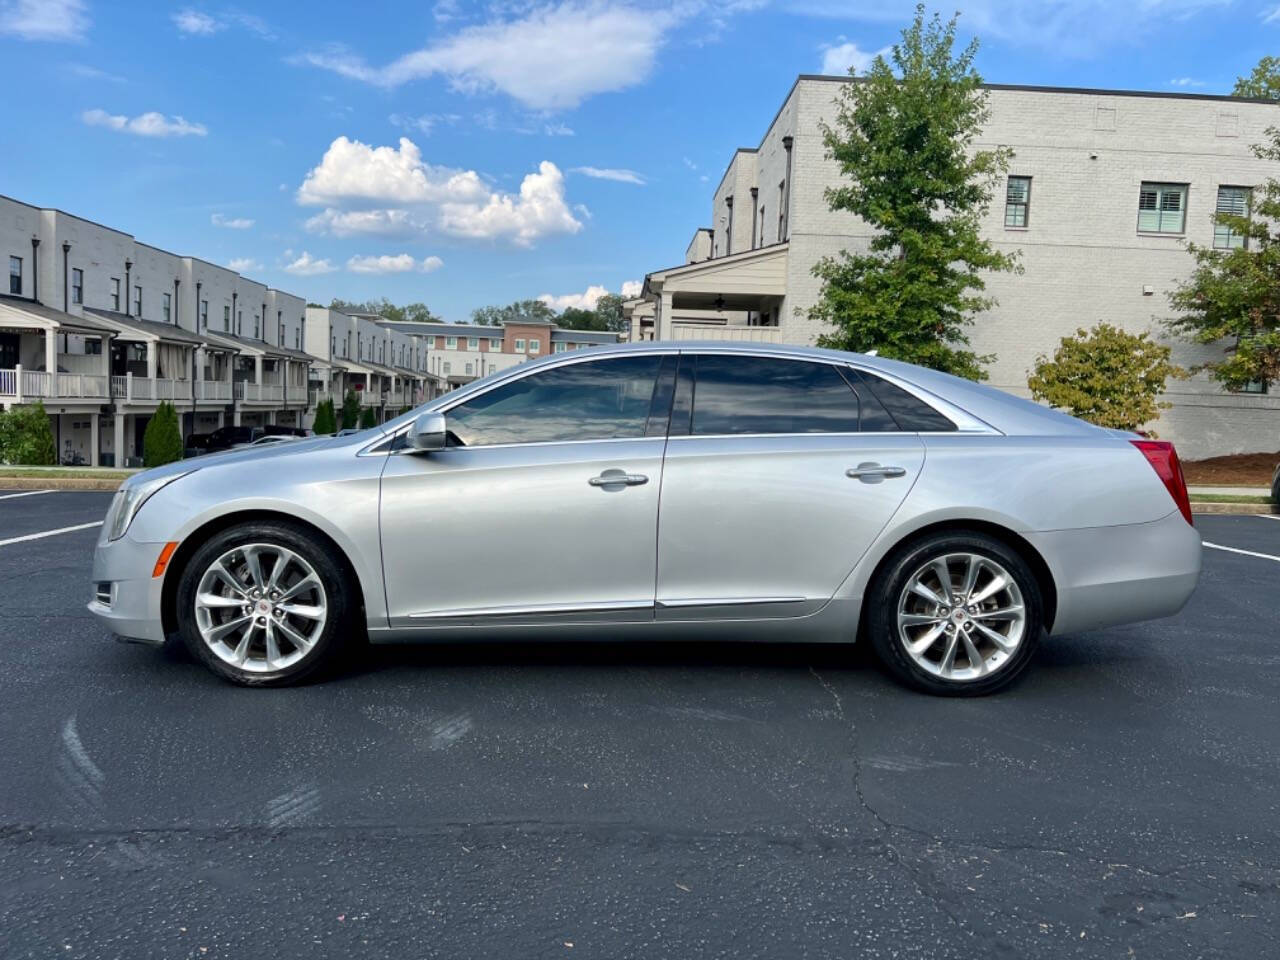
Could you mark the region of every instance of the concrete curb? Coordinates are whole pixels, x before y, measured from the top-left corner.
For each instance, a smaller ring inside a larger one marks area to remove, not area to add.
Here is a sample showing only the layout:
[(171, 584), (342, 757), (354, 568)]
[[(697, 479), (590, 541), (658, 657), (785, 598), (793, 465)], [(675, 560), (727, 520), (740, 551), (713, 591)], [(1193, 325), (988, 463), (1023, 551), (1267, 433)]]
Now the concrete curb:
[(1212, 503), (1191, 501), (1191, 509), (1193, 514), (1265, 515), (1280, 513), (1280, 507), (1274, 504), (1228, 503)]
[(32, 477), (20, 476), (0, 476), (0, 489), (11, 490), (55, 490), (78, 491), (105, 491), (109, 492), (117, 490), (123, 481), (114, 479)]

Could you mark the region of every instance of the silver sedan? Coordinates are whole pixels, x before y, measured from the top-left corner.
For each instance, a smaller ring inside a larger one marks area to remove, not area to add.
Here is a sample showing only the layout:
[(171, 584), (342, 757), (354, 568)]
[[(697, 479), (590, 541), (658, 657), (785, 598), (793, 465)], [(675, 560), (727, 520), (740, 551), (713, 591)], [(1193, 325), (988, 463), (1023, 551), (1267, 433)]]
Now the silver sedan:
[(696, 638), (868, 642), (894, 677), (926, 692), (955, 695), (990, 694), (1023, 673), (1043, 637), (1175, 614), (1196, 586), (1202, 553), (1178, 459), (1170, 444), (1093, 426), (988, 387), (885, 359), (813, 349), (758, 345), (679, 343), (620, 346), (558, 355), (500, 372), (369, 431), (215, 455), (140, 473), (125, 483), (112, 504), (94, 557), (92, 613), (119, 637), (158, 644), (174, 633), (218, 675), (245, 685), (280, 685), (315, 676), (361, 642), (560, 638)]

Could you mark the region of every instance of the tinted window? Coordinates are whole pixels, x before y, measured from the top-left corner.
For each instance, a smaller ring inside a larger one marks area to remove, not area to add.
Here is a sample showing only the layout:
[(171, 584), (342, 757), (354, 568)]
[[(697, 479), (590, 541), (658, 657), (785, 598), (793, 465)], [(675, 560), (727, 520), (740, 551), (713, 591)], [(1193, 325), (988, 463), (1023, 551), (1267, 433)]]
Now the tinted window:
[(644, 437), (661, 357), (656, 355), (606, 359), (592, 362), (569, 364), (533, 374), (497, 387), (446, 412), (452, 438), (464, 446), (516, 443)]
[(860, 383), (865, 384), (897, 423), (901, 430), (934, 432), (953, 431), (957, 429), (953, 422), (924, 402), (899, 387), (879, 377), (860, 371)]
[(858, 432), (858, 397), (832, 365), (802, 361), (727, 355), (701, 355), (697, 357), (691, 433), (697, 435), (724, 434)]

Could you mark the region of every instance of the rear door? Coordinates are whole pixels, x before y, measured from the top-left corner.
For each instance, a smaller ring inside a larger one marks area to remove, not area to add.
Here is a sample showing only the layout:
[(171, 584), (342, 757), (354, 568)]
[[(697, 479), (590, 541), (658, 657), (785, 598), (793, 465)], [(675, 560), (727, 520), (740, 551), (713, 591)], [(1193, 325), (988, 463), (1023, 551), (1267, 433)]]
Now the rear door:
[(658, 543), (657, 618), (673, 620), (800, 616), (820, 608), (833, 594), (904, 499), (923, 465), (924, 445), (916, 433), (902, 431), (866, 387), (852, 381), (857, 375), (837, 364), (813, 360), (704, 352), (682, 353), (662, 478)]

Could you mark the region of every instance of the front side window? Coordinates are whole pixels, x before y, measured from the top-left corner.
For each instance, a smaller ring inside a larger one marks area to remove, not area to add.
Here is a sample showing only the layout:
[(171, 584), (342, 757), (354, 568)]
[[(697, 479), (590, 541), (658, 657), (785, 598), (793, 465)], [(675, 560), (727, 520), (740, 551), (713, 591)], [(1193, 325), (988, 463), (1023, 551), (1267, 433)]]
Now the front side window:
[(1140, 189), (1138, 225), (1138, 232), (1149, 233), (1180, 234), (1185, 232), (1187, 184), (1152, 183), (1143, 182)]
[[(1246, 219), (1250, 214), (1251, 189), (1246, 187), (1219, 186), (1218, 190), (1216, 212)], [(1246, 243), (1244, 234), (1215, 220), (1213, 247), (1220, 249), (1230, 249), (1244, 247)]]
[(729, 355), (699, 355), (696, 360), (696, 388), (694, 392), (691, 433), (698, 435), (858, 432), (858, 397), (833, 365), (805, 361)]
[(1006, 196), (1005, 227), (1010, 228), (1026, 228), (1029, 224), (1029, 207), (1031, 184), (1031, 177), (1019, 176), (1010, 176), (1008, 180)]
[(9, 256), (9, 294), (14, 295), (21, 296), (22, 292), (22, 258), (14, 256)]
[(164, 322), (170, 322), (171, 316), (171, 307), (172, 303), (171, 298), (171, 294), (164, 292), (162, 300), (162, 313)]
[(72, 268), (72, 302), (78, 304), (83, 304), (83, 273), (82, 269)]
[(643, 438), (661, 357), (655, 355), (611, 358), (594, 362), (568, 364), (539, 372), (496, 387), (448, 411), (449, 430), (462, 446), (631, 438)]

